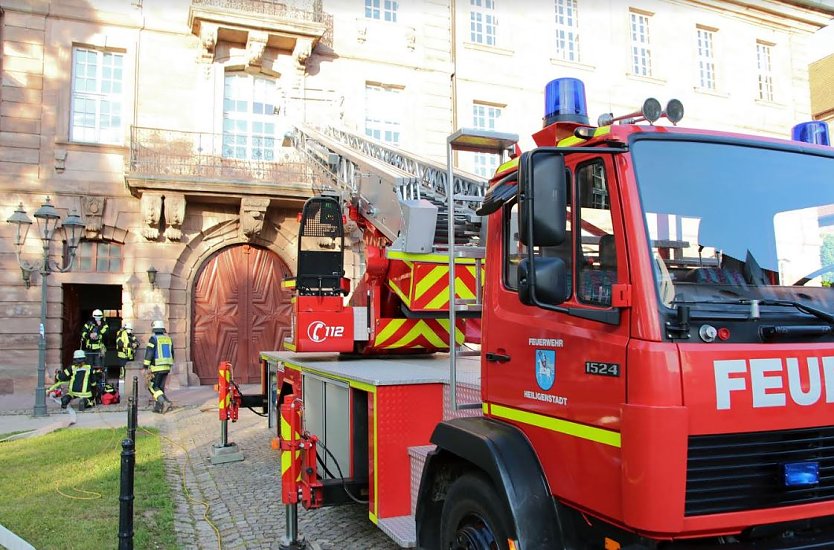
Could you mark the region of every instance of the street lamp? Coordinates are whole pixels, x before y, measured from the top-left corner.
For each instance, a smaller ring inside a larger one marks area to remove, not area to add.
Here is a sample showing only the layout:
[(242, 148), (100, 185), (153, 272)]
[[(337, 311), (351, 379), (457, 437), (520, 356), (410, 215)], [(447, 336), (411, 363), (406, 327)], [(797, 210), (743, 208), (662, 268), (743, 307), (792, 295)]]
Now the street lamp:
[[(39, 335), (39, 360), (37, 374), (37, 384), (35, 392), (34, 417), (47, 416), (45, 396), (45, 354), (46, 350), (45, 331), (47, 304), (47, 278), (53, 272), (66, 272), (71, 270), (82, 231), (86, 225), (74, 211), (59, 226), (60, 214), (52, 205), (48, 196), (44, 203), (34, 214), (37, 224), (39, 237), (43, 244), (43, 256), (39, 261), (31, 262), (21, 258), (22, 249), (32, 222), (20, 203), (17, 209), (6, 221), (16, 227), (15, 242), (14, 240), (16, 256), (23, 273), (23, 278), (28, 289), (31, 272), (38, 271), (41, 275), (41, 311)], [(67, 244), (68, 263), (64, 267), (50, 260), (50, 246), (54, 236), (58, 233)]]

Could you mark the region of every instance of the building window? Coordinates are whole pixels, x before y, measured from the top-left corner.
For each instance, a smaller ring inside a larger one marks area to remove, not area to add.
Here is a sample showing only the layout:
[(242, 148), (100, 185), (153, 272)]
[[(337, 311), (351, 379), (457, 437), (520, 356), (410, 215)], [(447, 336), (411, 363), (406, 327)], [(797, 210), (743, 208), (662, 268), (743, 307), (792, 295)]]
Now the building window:
[(382, 20), (390, 22), (397, 22), (397, 18), (398, 2), (390, 0), (365, 0), (365, 17), (371, 19)]
[(578, 62), (579, 60), (578, 43), (579, 39), (579, 34), (577, 18), (577, 0), (555, 0), (556, 34), (556, 57), (560, 60)]
[(640, 13), (630, 12), (631, 27), (632, 59), (632, 74), (642, 76), (651, 76), (652, 72), (651, 67), (651, 53), (649, 31), (650, 16)]
[(122, 144), (124, 139), (122, 111), (123, 95), (123, 74), (124, 54), (77, 47), (73, 49), (73, 68), (71, 110), (70, 140), (80, 142), (111, 144)]
[(399, 147), (401, 134), (401, 125), (400, 114), (402, 110), (401, 99), (402, 91), (401, 87), (378, 84), (366, 84), (366, 105), (365, 132), (368, 137)]
[(697, 40), (699, 67), (699, 86), (704, 89), (708, 89), (712, 90), (716, 88), (715, 75), (714, 38), (714, 32), (703, 28), (697, 28)]
[(495, 4), (494, 0), (470, 0), (470, 39), (472, 43), (496, 46), (496, 37), (497, 19), (495, 13)]
[[(473, 126), (477, 129), (495, 131), (502, 112), (501, 107), (493, 105), (481, 103), (473, 103)], [(474, 153), (474, 167), (473, 172), (478, 175), (485, 178), (491, 178), (497, 168), (499, 161), (499, 156), (494, 154), (482, 153)]]
[(756, 45), (757, 51), (757, 65), (758, 87), (758, 95), (759, 99), (772, 102), (774, 100), (773, 87), (772, 58), (772, 46), (766, 43), (758, 41)]
[(74, 267), (74, 271), (83, 272), (97, 272), (118, 273), (122, 273), (122, 245), (118, 243), (103, 241), (90, 241), (82, 240), (77, 249)]
[(258, 161), (275, 161), (276, 135), (275, 110), (274, 100), (276, 95), (274, 82), (267, 78), (245, 74), (230, 74), (225, 76), (224, 87), (223, 120), (223, 157), (236, 159)]

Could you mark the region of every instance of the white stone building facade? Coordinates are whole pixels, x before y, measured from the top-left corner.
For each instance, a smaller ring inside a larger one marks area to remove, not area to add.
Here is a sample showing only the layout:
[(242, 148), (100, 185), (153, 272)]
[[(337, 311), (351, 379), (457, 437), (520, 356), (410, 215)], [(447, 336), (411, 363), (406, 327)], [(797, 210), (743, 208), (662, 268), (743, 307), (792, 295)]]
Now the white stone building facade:
[[(581, 0), (314, 0), (280, 3), (257, 0), (6, 0), (1, 4), (0, 205), (8, 218), (20, 202), (30, 216), (48, 194), (63, 215), (77, 209), (87, 226), (73, 271), (47, 277), (46, 368), (50, 373), (76, 349), (81, 325), (94, 308), (102, 308), (117, 328), (121, 319), (131, 320), (144, 342), (154, 319), (164, 320), (175, 342), (175, 378), (180, 384), (211, 383), (219, 359), (240, 365), (242, 381), (256, 381), (256, 351), (276, 348), (287, 329), (291, 306), (279, 283), (295, 270), (297, 211), (312, 192), (315, 176), (282, 140), (291, 123), (337, 126), (384, 141), (417, 155), (444, 161), (446, 136), (461, 126), (517, 132), (525, 148), (533, 143), (526, 137), (542, 126), (544, 84), (557, 77), (575, 77), (585, 81), (591, 121), (603, 112), (627, 113), (649, 96), (684, 101), (686, 125), (786, 137), (795, 123), (811, 119), (808, 78), (808, 37), (834, 15), (834, 3), (789, 1)], [(27, 289), (16, 256), (11, 225), (0, 242), (0, 393), (32, 392), (38, 355), (41, 277), (34, 273)], [(492, 168), (489, 159), (469, 155), (457, 159), (461, 168), (486, 176)], [(42, 246), (33, 229), (22, 251), (25, 258), (38, 259)], [(54, 242), (53, 260), (62, 261), (61, 242)], [(151, 266), (157, 271), (155, 285), (147, 277)]]

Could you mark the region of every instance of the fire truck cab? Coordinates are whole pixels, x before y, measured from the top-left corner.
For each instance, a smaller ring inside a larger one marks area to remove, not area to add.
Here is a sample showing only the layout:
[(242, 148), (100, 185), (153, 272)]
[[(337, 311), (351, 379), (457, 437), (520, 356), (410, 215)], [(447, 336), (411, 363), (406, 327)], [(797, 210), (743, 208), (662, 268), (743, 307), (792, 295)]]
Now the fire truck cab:
[[(492, 548), (547, 548), (653, 548), (736, 543), (745, 548), (834, 548), (834, 426), (831, 415), (834, 398), (834, 297), (829, 284), (834, 278), (834, 150), (826, 145), (724, 134), (664, 126), (624, 124), (586, 128), (573, 112), (563, 121), (580, 128), (563, 140), (553, 140), (558, 131), (546, 128), (535, 137), (540, 147), (501, 167), (480, 211), (488, 217), (481, 379), (484, 418), (452, 420), (438, 425), (431, 439), (438, 448), (428, 456), (417, 505), (418, 546), (429, 548)], [(650, 120), (683, 113), (680, 105), (647, 102), (639, 116)], [(827, 137), (825, 124), (814, 123), (797, 131)], [(574, 89), (561, 82), (562, 107)]]

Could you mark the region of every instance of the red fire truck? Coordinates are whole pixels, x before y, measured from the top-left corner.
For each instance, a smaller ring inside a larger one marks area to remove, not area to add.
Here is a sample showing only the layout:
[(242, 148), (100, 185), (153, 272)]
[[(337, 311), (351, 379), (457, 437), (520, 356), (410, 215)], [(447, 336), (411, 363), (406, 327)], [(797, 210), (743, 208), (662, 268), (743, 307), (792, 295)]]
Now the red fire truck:
[[(798, 125), (791, 141), (676, 127), (684, 107), (648, 99), (641, 110), (626, 116), (603, 115), (596, 127), (588, 123), (582, 82), (563, 78), (547, 84), (544, 128), (534, 136), (538, 148), (518, 155), (513, 136), (461, 131), (449, 138), (449, 166), (455, 150), (510, 151), (482, 198), (461, 193), (450, 166), (445, 196), (397, 197), (401, 218), (380, 220), (384, 202), (367, 200), (368, 191), (335, 187), (333, 193), (306, 202), (300, 228), (294, 328), (285, 351), (263, 353), (263, 364), (277, 379), (284, 503), (312, 508), (351, 501), (367, 502), (370, 519), (402, 546), (478, 549), (531, 549), (772, 548), (834, 548), (834, 223), (834, 154), (824, 122)], [(343, 255), (350, 248), (361, 252), (363, 272), (358, 282), (344, 277)], [(294, 513), (289, 514), (285, 548), (299, 545)]]

